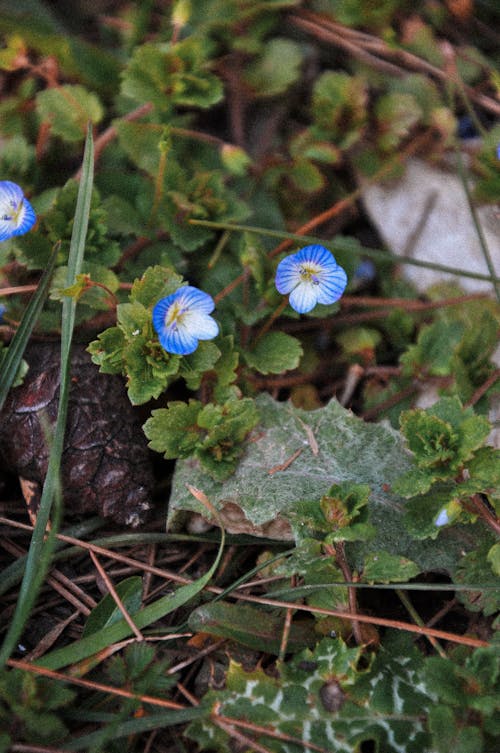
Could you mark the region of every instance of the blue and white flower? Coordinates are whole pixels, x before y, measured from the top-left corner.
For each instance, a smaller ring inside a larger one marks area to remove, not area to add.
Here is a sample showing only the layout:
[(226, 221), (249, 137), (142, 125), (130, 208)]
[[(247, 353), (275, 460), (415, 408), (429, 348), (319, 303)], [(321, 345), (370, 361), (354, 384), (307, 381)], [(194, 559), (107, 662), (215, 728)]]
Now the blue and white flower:
[(0, 181), (0, 241), (4, 241), (14, 236), (22, 235), (29, 231), (36, 221), (36, 215), (30, 203), (25, 197), (21, 188), (16, 184), (10, 181)]
[(157, 333), (161, 345), (168, 353), (180, 355), (188, 355), (196, 350), (199, 340), (208, 340), (216, 337), (219, 331), (218, 324), (210, 315), (216, 305), (210, 295), (192, 286), (186, 286), (180, 288), (172, 294), (162, 299), (155, 304), (152, 315), (154, 329)]
[(299, 313), (306, 313), (312, 310), (318, 303), (325, 304), (331, 304), (335, 302), (343, 295), (347, 282), (347, 276), (344, 270), (336, 261), (333, 255), (324, 247), (320, 245), (311, 245), (301, 249), (296, 253), (285, 257), (279, 264), (277, 268), (275, 282), (278, 291), (283, 294), (289, 294), (289, 302), (293, 309)]

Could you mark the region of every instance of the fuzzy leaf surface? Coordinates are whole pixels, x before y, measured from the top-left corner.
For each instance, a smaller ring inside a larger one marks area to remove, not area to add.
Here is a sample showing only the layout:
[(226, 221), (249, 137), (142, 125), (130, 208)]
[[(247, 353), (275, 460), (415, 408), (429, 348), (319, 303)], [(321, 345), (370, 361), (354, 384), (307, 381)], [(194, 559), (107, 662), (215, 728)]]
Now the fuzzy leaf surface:
[[(186, 484), (191, 484), (204, 491), (219, 511), (228, 530), (235, 533), (249, 533), (301, 540), (305, 521), (299, 507), (306, 501), (309, 507), (316, 501), (319, 511), (322, 496), (327, 495), (333, 484), (345, 481), (368, 484), (371, 492), (369, 502), (370, 524), (376, 528), (376, 534), (369, 541), (349, 542), (349, 553), (357, 567), (361, 567), (368, 553), (382, 551), (412, 560), (422, 569), (454, 570), (464, 551), (469, 551), (474, 544), (461, 528), (455, 527), (441, 531), (438, 541), (414, 541), (406, 529), (404, 521), (404, 501), (390, 490), (391, 485), (401, 473), (409, 468), (410, 461), (400, 433), (386, 425), (365, 423), (343, 408), (334, 400), (323, 408), (308, 412), (274, 400), (263, 393), (255, 401), (262, 419), (248, 440), (235, 473), (222, 484), (208, 478), (194, 456), (178, 462), (174, 476), (168, 516), (168, 528), (175, 528), (182, 524), (184, 510), (189, 510), (204, 514), (204, 510), (186, 490)], [(483, 533), (478, 529), (477, 534), (479, 541)]]

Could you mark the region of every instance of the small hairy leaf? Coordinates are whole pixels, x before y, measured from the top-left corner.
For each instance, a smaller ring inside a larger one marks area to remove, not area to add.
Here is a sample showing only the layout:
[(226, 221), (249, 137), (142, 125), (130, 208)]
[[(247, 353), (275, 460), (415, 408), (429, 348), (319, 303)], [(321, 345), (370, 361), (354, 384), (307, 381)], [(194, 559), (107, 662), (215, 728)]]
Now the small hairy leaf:
[(282, 332), (271, 332), (266, 334), (258, 340), (254, 349), (250, 351), (245, 351), (244, 356), (248, 365), (263, 374), (275, 373), (278, 374), (295, 368), (299, 365), (300, 359), (303, 353), (302, 346), (297, 338)]

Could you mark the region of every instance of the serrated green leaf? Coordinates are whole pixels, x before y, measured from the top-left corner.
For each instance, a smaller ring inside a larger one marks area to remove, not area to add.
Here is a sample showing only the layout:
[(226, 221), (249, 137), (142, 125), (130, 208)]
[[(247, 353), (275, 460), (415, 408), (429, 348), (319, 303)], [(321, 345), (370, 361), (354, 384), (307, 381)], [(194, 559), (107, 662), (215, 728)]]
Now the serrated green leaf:
[(203, 467), (216, 479), (222, 480), (232, 473), (243, 450), (242, 442), (258, 420), (258, 415), (253, 399), (231, 399), (223, 405), (207, 404), (203, 406), (199, 401), (190, 400), (188, 404), (178, 401), (170, 402), (166, 409), (155, 409), (143, 428), (152, 449), (163, 452), (166, 458), (188, 458), (192, 453), (199, 459)]
[(110, 327), (98, 336), (98, 339), (90, 343), (87, 349), (91, 355), (93, 363), (99, 366), (102, 373), (117, 374), (121, 374), (124, 368), (123, 359), (123, 350), (125, 343), (125, 338), (122, 330), (118, 327)]
[(103, 116), (103, 109), (98, 96), (79, 84), (74, 85), (66, 84), (60, 86), (46, 89), (38, 93), (36, 100), (37, 112), (42, 121), (50, 123), (52, 133), (70, 142), (81, 141), (85, 138), (88, 123), (98, 124)]
[(198, 416), (202, 406), (199, 401), (191, 399), (187, 404), (181, 401), (173, 401), (168, 403), (168, 407), (154, 410), (151, 416), (146, 422), (143, 427), (144, 432), (149, 440), (149, 447), (154, 450), (162, 452), (167, 459), (182, 457), (187, 457), (194, 452), (201, 433), (197, 424)]
[(148, 268), (140, 278), (135, 280), (133, 284), (130, 296), (132, 301), (140, 303), (147, 308), (153, 306), (160, 298), (168, 296), (177, 290), (183, 283), (183, 278), (170, 268), (157, 265)]
[(184, 378), (187, 387), (191, 390), (197, 390), (200, 386), (205, 374), (211, 370), (219, 359), (221, 352), (215, 343), (206, 341), (200, 341), (196, 350), (191, 354), (185, 357), (181, 361), (179, 371), (179, 375)]
[(244, 352), (244, 356), (248, 365), (263, 374), (275, 373), (278, 374), (298, 367), (303, 350), (299, 340), (294, 337), (282, 332), (269, 332), (258, 340), (253, 350)]
[(152, 398), (157, 398), (167, 387), (173, 376), (177, 374), (181, 357), (174, 355), (166, 354), (158, 345), (156, 349), (150, 338), (132, 330), (131, 337), (125, 345), (122, 352), (124, 363), (124, 368), (127, 378), (127, 390), (130, 401), (135, 405), (144, 404)]
[(171, 112), (175, 106), (182, 106), (207, 108), (219, 101), (223, 95), (222, 82), (208, 70), (206, 55), (202, 40), (191, 37), (174, 44), (148, 42), (135, 48), (130, 61), (123, 74), (122, 94), (140, 103), (151, 102), (161, 112)]

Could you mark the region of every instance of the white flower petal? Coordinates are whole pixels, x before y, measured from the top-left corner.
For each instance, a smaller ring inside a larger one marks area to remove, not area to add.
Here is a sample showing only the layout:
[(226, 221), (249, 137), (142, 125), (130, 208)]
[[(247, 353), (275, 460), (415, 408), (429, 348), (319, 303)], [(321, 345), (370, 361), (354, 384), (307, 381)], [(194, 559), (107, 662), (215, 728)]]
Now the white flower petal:
[(193, 310), (186, 313), (183, 320), (182, 325), (196, 338), (200, 340), (206, 340), (211, 339), (217, 336), (219, 332), (219, 328), (217, 323), (212, 317), (197, 310)]
[(295, 287), (290, 294), (289, 298), (289, 302), (293, 309), (299, 313), (306, 313), (312, 310), (316, 305), (318, 301), (318, 286), (310, 282), (302, 282)]

